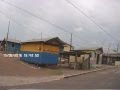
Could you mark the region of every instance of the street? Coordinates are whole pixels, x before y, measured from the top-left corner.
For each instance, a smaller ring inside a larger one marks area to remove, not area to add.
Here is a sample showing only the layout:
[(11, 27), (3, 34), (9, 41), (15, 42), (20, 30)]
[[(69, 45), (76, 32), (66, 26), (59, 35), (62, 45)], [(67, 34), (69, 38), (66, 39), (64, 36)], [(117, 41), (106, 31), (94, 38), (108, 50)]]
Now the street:
[(29, 88), (36, 89), (120, 89), (120, 67), (118, 68), (116, 68), (108, 70), (96, 72), (91, 73), (79, 76), (74, 77), (61, 80), (57, 81), (55, 81), (47, 83), (42, 83), (27, 85), (18, 86), (8, 87), (1, 87), (3, 90), (3, 88), (14, 89), (31, 89)]

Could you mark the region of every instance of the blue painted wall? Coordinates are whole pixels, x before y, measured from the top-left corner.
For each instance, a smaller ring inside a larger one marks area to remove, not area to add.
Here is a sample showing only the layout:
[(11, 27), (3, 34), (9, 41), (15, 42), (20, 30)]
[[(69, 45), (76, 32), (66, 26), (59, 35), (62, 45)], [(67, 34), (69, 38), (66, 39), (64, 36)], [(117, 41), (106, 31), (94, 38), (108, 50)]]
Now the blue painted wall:
[(19, 53), (20, 51), (21, 46), (20, 43), (8, 42), (7, 43), (7, 51), (13, 53)]
[(58, 64), (59, 54), (56, 54), (44, 52), (29, 52), (21, 51), (21, 53), (22, 57), (20, 59), (24, 61), (36, 64), (46, 64), (57, 65)]

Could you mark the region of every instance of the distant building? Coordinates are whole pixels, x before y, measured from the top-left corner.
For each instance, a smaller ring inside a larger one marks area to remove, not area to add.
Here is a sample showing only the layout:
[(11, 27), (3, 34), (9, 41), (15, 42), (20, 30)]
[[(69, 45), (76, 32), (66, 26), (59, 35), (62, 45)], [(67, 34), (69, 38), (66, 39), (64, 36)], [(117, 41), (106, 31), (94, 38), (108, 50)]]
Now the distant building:
[(64, 46), (64, 50), (65, 52), (69, 52), (71, 50), (69, 49), (74, 50), (74, 46), (68, 45), (70, 44), (65, 44)]
[(104, 54), (103, 57), (102, 64), (117, 65), (120, 65), (120, 53), (112, 53), (110, 54)]
[(62, 60), (63, 55), (64, 57), (68, 57), (66, 58), (68, 61), (68, 63), (71, 68), (72, 65), (75, 69), (77, 67), (82, 69), (95, 68), (98, 66), (100, 66), (102, 62), (103, 48), (99, 47), (101, 48), (83, 48), (75, 50), (72, 50), (68, 52), (62, 52), (60, 56), (61, 56), (61, 60), (59, 61), (63, 61)]
[(1, 51), (5, 51), (11, 53), (19, 53), (20, 51), (20, 46), (21, 48), (20, 41), (19, 40), (11, 39), (7, 39), (9, 40), (3, 39), (5, 40), (1, 41)]
[(93, 48), (85, 48), (81, 49), (81, 51), (89, 53), (91, 53), (91, 63), (96, 64), (101, 64), (102, 62), (103, 48), (101, 47), (97, 47)]
[[(79, 57), (79, 55), (77, 58), (78, 62), (83, 63), (81, 62), (85, 62), (84, 61), (89, 59), (89, 54), (90, 56), (90, 63), (91, 67), (96, 67), (97, 65), (101, 65), (102, 63), (102, 62), (103, 48), (99, 47), (101, 48), (83, 48), (76, 50), (72, 50), (74, 51), (78, 51), (84, 53), (84, 54)], [(71, 56), (70, 57), (70, 62), (74, 62), (75, 59), (72, 59), (75, 57)]]
[(26, 61), (31, 63), (40, 64), (53, 64), (51, 65), (56, 64), (58, 64), (59, 54), (61, 51), (62, 49), (63, 51), (63, 46), (65, 43), (57, 37), (53, 38), (43, 39), (36, 39), (23, 42), (22, 41), (21, 47), (21, 51), (22, 55), (21, 60)]

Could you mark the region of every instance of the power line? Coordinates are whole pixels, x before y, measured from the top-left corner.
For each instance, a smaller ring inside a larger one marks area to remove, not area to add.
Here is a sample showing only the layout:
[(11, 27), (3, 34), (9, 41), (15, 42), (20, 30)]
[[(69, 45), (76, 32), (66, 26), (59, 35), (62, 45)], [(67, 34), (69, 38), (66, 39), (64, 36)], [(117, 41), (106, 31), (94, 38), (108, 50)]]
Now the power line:
[(50, 22), (45, 19), (38, 16), (24, 9), (10, 3), (5, 1), (3, 1), (3, 2), (12, 6), (18, 9), (19, 9), (24, 12), (29, 14), (30, 15), (40, 19), (41, 20), (55, 27), (60, 29), (61, 30), (70, 34), (72, 33), (70, 32), (69, 32), (60, 27), (55, 24)]
[(30, 31), (35, 32), (33, 33), (40, 35), (38, 33), (32, 30), (30, 30), (31, 29), (21, 24), (15, 20), (5, 14), (4, 12), (0, 11), (0, 13), (7, 17), (8, 18), (12, 21), (23, 27), (27, 29)]
[[(7, 17), (8, 18), (12, 21), (21, 26), (25, 28), (29, 31), (31, 31), (35, 33), (36, 34), (41, 35), (39, 34), (38, 33), (33, 31), (34, 30), (30, 30), (30, 28), (24, 26), (15, 20), (10, 17), (8, 17), (5, 13), (4, 14), (1, 10), (0, 13)], [(82, 43), (84, 42), (80, 42), (78, 43)], [(85, 44), (87, 44), (86, 42)], [(52, 31), (52, 33), (53, 33), (53, 32)]]
[[(3, 1), (3, 2), (16, 8), (21, 10), (22, 11), (26, 13), (39, 19), (57, 28), (60, 30), (70, 34), (72, 33), (68, 31), (57, 25), (53, 23), (52, 23), (45, 19), (40, 17), (41, 16), (38, 16), (24, 9), (10, 3), (5, 1)], [(88, 42), (88, 41), (76, 35), (73, 35), (84, 41)]]
[[(71, 32), (69, 32), (66, 30), (57, 25), (46, 20), (28, 11), (19, 7), (8, 2), (3, 2), (6, 3), (10, 5), (23, 11), (24, 12), (25, 12), (37, 18), (38, 18), (43, 21), (49, 24), (50, 24), (55, 27), (65, 32), (70, 34), (71, 36)], [(82, 40), (83, 40), (83, 41), (88, 43), (89, 41), (86, 40), (74, 34), (73, 35)]]
[(67, 2), (79, 11), (91, 21), (99, 28), (101, 29), (99, 30), (101, 30), (114, 40), (119, 41), (116, 39), (110, 34), (105, 30), (104, 29), (104, 28), (99, 25), (99, 24), (94, 21), (96, 20), (94, 20), (90, 17), (83, 11), (70, 1), (68, 0), (66, 0)]

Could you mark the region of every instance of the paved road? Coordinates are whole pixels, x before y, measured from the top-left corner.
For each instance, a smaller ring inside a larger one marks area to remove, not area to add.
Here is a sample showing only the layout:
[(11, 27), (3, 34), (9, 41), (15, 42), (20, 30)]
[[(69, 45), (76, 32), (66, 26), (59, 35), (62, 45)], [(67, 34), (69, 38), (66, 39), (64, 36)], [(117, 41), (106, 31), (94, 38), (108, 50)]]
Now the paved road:
[(19, 89), (26, 89), (30, 88), (35, 89), (120, 89), (120, 68), (116, 68), (112, 69), (104, 71), (96, 72), (80, 76), (70, 78), (61, 80), (59, 81), (55, 81), (47, 83), (36, 84), (28, 85), (20, 86), (12, 87), (8, 87), (6, 88)]

